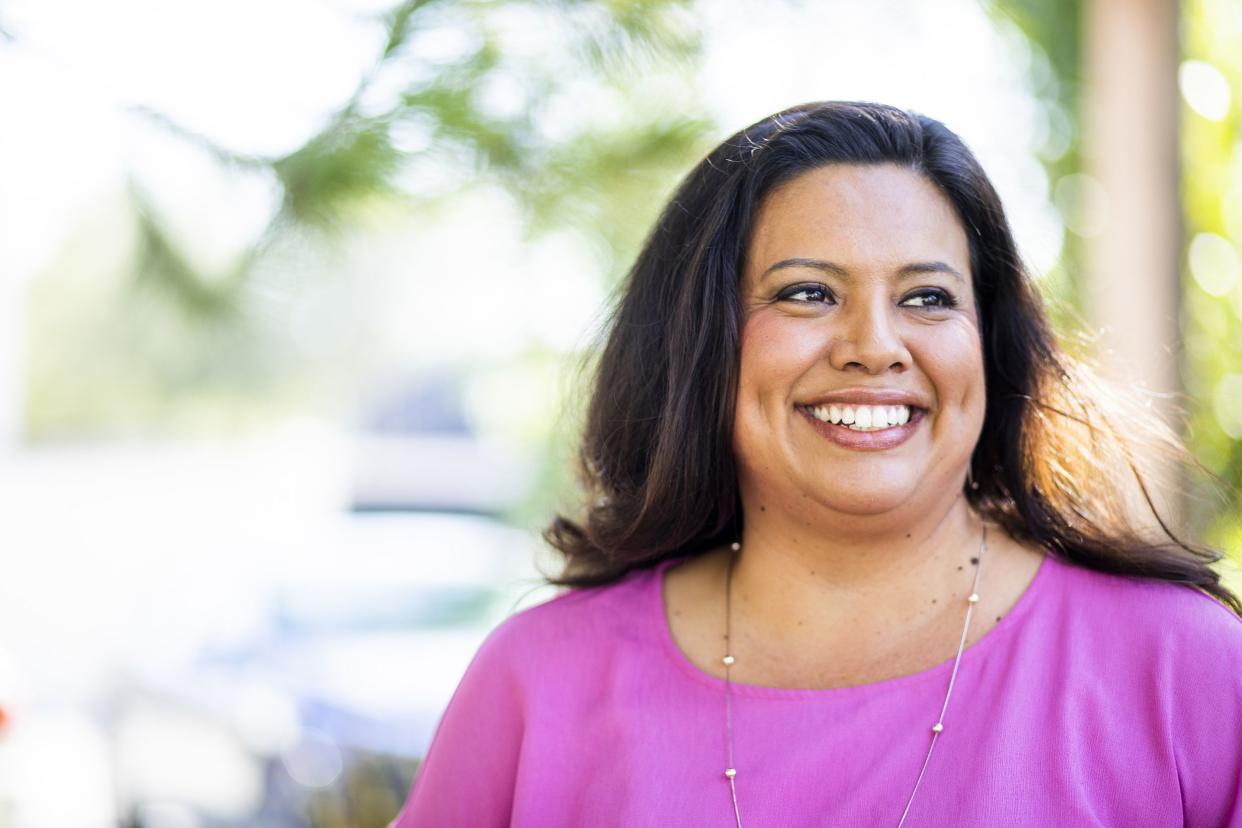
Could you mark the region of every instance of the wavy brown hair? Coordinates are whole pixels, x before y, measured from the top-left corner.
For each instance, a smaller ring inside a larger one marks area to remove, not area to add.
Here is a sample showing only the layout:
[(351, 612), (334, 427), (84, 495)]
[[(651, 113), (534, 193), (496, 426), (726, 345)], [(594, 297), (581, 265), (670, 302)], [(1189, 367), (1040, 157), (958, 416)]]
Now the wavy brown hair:
[(820, 102), (789, 108), (736, 133), (707, 155), (683, 180), (653, 227), (623, 286), (597, 366), (578, 459), (586, 501), (581, 517), (557, 516), (543, 534), (565, 557), (564, 571), (550, 582), (575, 587), (606, 584), (665, 558), (700, 553), (739, 537), (742, 526), (732, 435), (742, 314), (738, 286), (747, 241), (760, 204), (771, 190), (810, 170), (829, 164), (897, 164), (926, 176), (952, 204), (966, 232), (981, 327), (986, 385), (986, 417), (970, 465), (975, 485), (964, 492), (977, 512), (1002, 526), (1011, 536), (1039, 545), (1072, 564), (1105, 572), (1185, 584), (1211, 594), (1242, 615), (1242, 602), (1224, 587), (1211, 565), (1221, 554), (1183, 539), (1162, 519), (1149, 487), (1152, 476), (1140, 461), (1154, 449), (1175, 460), (1190, 461), (1182, 443), (1149, 411), (1129, 405), (1061, 350), (1047, 321), (1041, 300), (1021, 261), (1000, 200), (978, 162), (959, 137), (935, 119), (883, 105), (857, 102)]

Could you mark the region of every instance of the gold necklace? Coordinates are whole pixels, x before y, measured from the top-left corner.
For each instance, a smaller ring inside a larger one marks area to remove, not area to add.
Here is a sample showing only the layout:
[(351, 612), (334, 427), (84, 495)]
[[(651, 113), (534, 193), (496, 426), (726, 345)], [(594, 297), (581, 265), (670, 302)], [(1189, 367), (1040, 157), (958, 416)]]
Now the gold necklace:
[[(967, 606), (961, 636), (940, 713), (936, 721), (931, 727), (931, 738), (927, 753), (898, 823), (898, 828), (902, 828), (929, 763), (938, 738), (944, 729), (944, 720), (967, 638), (974, 607), (979, 601), (979, 588), (984, 554), (986, 550), (987, 527), (984, 523), (972, 590), (966, 601)], [(734, 567), (741, 548), (740, 542), (733, 542), (726, 577), (726, 617), (725, 632), (726, 652), (722, 659), (725, 676), (727, 766), (723, 774), (729, 786), (737, 828), (742, 828), (735, 783), (737, 772), (734, 760), (731, 669), (736, 660), (730, 652), (731, 636), (731, 583)]]

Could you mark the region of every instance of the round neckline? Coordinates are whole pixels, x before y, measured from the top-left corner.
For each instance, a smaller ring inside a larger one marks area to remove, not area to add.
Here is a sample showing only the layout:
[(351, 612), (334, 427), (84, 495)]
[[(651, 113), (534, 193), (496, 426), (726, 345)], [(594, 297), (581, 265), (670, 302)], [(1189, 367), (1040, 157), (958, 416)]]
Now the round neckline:
[[(880, 691), (896, 690), (905, 686), (945, 678), (952, 668), (954, 659), (950, 659), (918, 672), (865, 684), (833, 688), (780, 688), (731, 681), (730, 686), (735, 695), (769, 698), (800, 699), (828, 699), (870, 694)], [(663, 560), (655, 566), (648, 590), (660, 647), (681, 671), (697, 683), (710, 688), (715, 692), (723, 692), (726, 685), (724, 680), (702, 670), (689, 659), (673, 638), (664, 603), (664, 573), (672, 566), (689, 559), (688, 555)], [(963, 651), (962, 668), (966, 667), (1020, 625), (1044, 590), (1052, 569), (1058, 562), (1046, 551), (1037, 572), (1013, 606), (994, 627)]]

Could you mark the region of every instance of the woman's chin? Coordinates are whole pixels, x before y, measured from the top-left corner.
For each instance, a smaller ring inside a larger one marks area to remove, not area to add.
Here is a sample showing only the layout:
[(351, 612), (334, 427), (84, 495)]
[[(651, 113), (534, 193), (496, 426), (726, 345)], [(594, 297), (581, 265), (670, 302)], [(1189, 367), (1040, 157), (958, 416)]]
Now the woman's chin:
[(861, 516), (891, 514), (910, 507), (910, 503), (913, 492), (906, 487), (898, 486), (880, 487), (876, 486), (854, 487), (847, 491), (826, 492), (819, 498), (822, 503), (837, 513)]

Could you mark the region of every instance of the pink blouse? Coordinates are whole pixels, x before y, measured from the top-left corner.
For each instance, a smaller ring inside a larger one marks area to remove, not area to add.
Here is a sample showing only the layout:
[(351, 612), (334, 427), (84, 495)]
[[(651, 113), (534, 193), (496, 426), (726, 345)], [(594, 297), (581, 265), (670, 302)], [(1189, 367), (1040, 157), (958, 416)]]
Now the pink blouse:
[[(964, 654), (944, 726), (906, 826), (1141, 826), (1242, 827), (1242, 621), (1214, 599), (1189, 588), (1096, 573), (1048, 557), (1015, 608)], [(506, 619), (481, 646), (447, 709), (395, 828), (526, 826), (533, 828), (628, 826), (735, 826), (727, 781), (723, 682), (693, 666), (673, 641), (664, 615), (662, 585), (666, 561), (606, 587), (572, 591)], [(743, 826), (896, 826), (924, 758), (952, 664), (948, 662), (919, 673), (863, 686), (823, 690), (779, 689), (733, 684), (736, 787)]]

